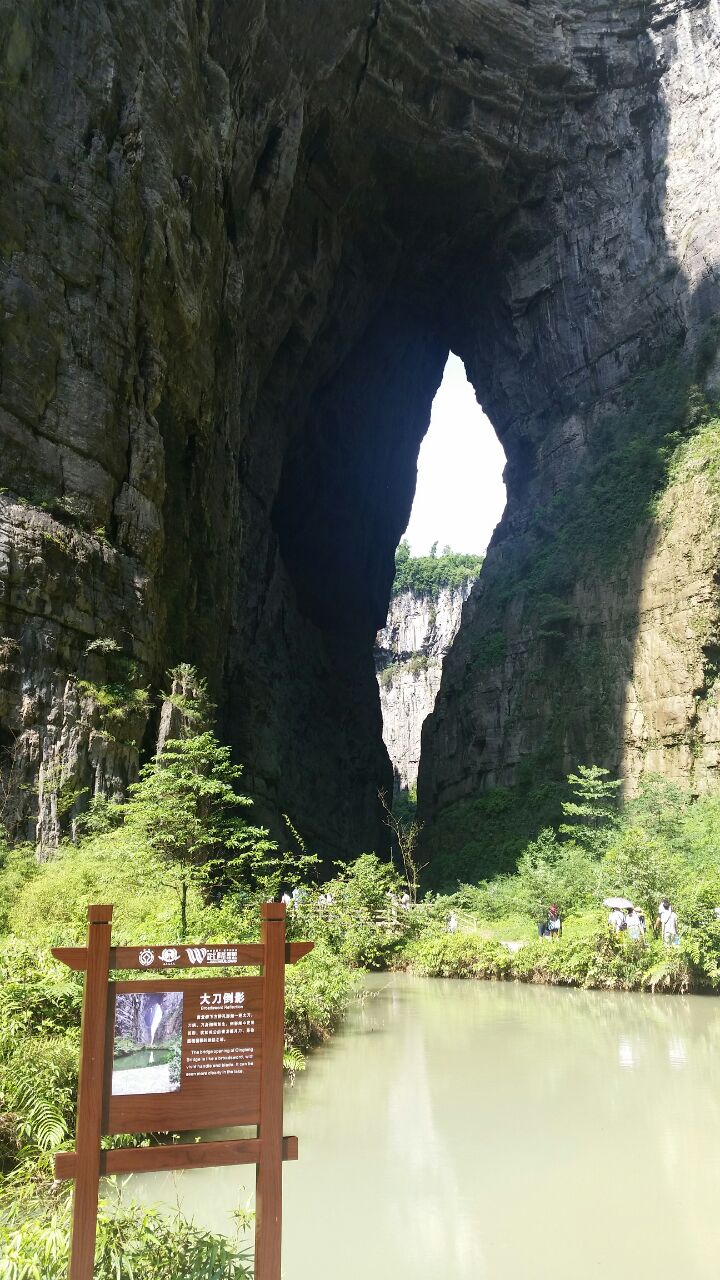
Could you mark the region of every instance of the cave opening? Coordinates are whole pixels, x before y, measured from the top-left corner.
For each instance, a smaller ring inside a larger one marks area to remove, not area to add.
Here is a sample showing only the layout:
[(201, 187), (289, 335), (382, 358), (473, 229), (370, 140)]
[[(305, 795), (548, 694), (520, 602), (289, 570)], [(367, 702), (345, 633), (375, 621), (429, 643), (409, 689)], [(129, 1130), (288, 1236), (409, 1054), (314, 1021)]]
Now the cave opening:
[(393, 769), (393, 799), (396, 811), (405, 816), (415, 809), (423, 723), (433, 709), (441, 681), (443, 663), (460, 627), (463, 605), (479, 575), (487, 547), (506, 506), (506, 491), (503, 477), (506, 455), (489, 419), (482, 410), (461, 358), (450, 350), (432, 405), (429, 424), (419, 448), (415, 491), (409, 520), (396, 552), (396, 571), (385, 624), (377, 633), (374, 654), (380, 699), (383, 738)]
[(484, 555), (493, 533), (503, 514), (507, 497), (503, 476), (506, 460), (505, 453), (492, 424), (480, 405), (461, 358), (450, 350), (439, 387), (433, 400), (429, 425), (420, 447), (417, 464), (417, 480), (410, 518), (403, 536), (415, 555), (425, 555), (435, 543), (440, 548), (449, 547), (453, 552)]

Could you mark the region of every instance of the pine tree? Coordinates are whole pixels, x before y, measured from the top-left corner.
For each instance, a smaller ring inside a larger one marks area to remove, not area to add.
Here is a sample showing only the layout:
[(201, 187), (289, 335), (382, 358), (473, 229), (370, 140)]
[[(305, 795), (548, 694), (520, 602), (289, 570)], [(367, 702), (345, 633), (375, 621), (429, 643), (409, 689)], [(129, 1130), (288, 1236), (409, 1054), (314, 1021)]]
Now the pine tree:
[(179, 894), (182, 937), (187, 933), (187, 901), (190, 884), (198, 884), (209, 897), (215, 891), (238, 887), (244, 882), (249, 886), (272, 865), (277, 848), (265, 829), (249, 825), (238, 810), (252, 805), (249, 798), (234, 791), (243, 770), (232, 763), (229, 748), (221, 745), (211, 731), (194, 736), (166, 741), (163, 751), (140, 771), (139, 781), (128, 788), (130, 798), (125, 810), (125, 824), (140, 835), (143, 842), (162, 867), (163, 878)]
[(598, 846), (598, 837), (612, 825), (617, 815), (617, 791), (621, 784), (619, 780), (611, 779), (609, 770), (595, 765), (579, 765), (577, 774), (569, 774), (567, 780), (573, 799), (562, 802), (561, 808), (566, 821), (560, 824), (559, 831), (588, 850), (599, 854), (602, 850)]

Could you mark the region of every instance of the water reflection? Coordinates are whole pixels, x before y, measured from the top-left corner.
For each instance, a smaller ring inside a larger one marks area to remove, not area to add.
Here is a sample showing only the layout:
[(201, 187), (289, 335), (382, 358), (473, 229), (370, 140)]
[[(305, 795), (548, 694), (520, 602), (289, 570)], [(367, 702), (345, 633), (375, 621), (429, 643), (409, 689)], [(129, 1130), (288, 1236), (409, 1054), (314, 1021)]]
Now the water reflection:
[(687, 1049), (685, 1041), (682, 1037), (676, 1036), (670, 1039), (668, 1046), (668, 1056), (671, 1066), (678, 1068), (684, 1067), (687, 1061)]
[(635, 1056), (632, 1044), (626, 1036), (621, 1036), (618, 1045), (618, 1057), (619, 1065), (623, 1068), (631, 1068), (635, 1066)]
[[(719, 1007), (714, 999), (588, 993), (499, 984), (380, 977), (371, 981), (371, 997), (355, 1009), (344, 1031), (314, 1058), (287, 1097), (286, 1130), (300, 1137), (300, 1162), (285, 1168), (285, 1280), (462, 1280), (521, 1280), (549, 1267), (555, 1280), (601, 1275), (611, 1268), (615, 1280), (632, 1280), (674, 1268), (687, 1280), (715, 1280), (720, 1239), (715, 1190), (720, 1172)], [(203, 1224), (219, 1227), (237, 1202), (242, 1171), (219, 1170), (163, 1185), (165, 1198), (193, 1207)], [(146, 1200), (158, 1198), (149, 1179), (134, 1181)]]

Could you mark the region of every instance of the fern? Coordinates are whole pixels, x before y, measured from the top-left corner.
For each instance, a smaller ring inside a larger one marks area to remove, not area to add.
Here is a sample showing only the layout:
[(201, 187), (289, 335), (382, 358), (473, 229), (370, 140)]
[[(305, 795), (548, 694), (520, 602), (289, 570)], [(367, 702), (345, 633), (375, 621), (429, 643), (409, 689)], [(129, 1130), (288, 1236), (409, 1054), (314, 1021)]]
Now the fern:
[(283, 1068), (289, 1075), (292, 1083), (296, 1073), (305, 1069), (306, 1065), (306, 1059), (303, 1053), (295, 1046), (286, 1044), (283, 1054)]
[(68, 1126), (65, 1116), (59, 1106), (44, 1095), (43, 1085), (49, 1083), (38, 1078), (31, 1060), (22, 1060), (15, 1056), (6, 1064), (2, 1073), (2, 1090), (9, 1110), (18, 1116), (18, 1134), (43, 1151), (55, 1150), (68, 1137)]

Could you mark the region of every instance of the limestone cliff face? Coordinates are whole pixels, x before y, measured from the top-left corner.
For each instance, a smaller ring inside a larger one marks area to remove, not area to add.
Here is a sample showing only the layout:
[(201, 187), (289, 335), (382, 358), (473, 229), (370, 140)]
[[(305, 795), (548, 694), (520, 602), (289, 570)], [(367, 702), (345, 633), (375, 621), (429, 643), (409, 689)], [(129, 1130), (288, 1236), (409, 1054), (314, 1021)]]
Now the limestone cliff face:
[(469, 581), (466, 586), (441, 588), (436, 598), (407, 590), (391, 597), (386, 625), (377, 634), (375, 645), (375, 664), (378, 677), (383, 728), (383, 739), (392, 763), (396, 790), (416, 787), (420, 757), (422, 724), (433, 709), (440, 684), (443, 661), (460, 626), (462, 607), (472, 585)]
[[(712, 536), (703, 525), (705, 552), (689, 548), (699, 477), (673, 480), (675, 498), (637, 498), (645, 513), (611, 564), (571, 556), (553, 579), (551, 549), (577, 546), (576, 527), (602, 485), (601, 459), (643, 435), (633, 383), (676, 354), (685, 369), (720, 305), (717, 220), (720, 132), (718, 10), (713, 0), (532, 0), (314, 0), (80, 0), (71, 7), (33, 0), (0, 9), (1, 448), (0, 681), (5, 777), (16, 827), (52, 836), (75, 789), (121, 789), (153, 733), (164, 669), (185, 660), (209, 676), (223, 734), (243, 760), (260, 821), (288, 811), (308, 839), (329, 854), (349, 853), (377, 842), (377, 786), (390, 784), (372, 657), (374, 635), (385, 619), (396, 545), (410, 512), (417, 452), (449, 346), (461, 355), (507, 453), (508, 508), (448, 660), (436, 709), (425, 732), (419, 793), (429, 836), (447, 808), (499, 780), (514, 783), (523, 758), (606, 757), (635, 775), (648, 754), (663, 767), (710, 776), (716, 747), (711, 682), (716, 596)], [(578, 700), (562, 679), (564, 645), (589, 690)], [(528, 555), (549, 571), (529, 586)], [(612, 530), (586, 537), (596, 549)]]

